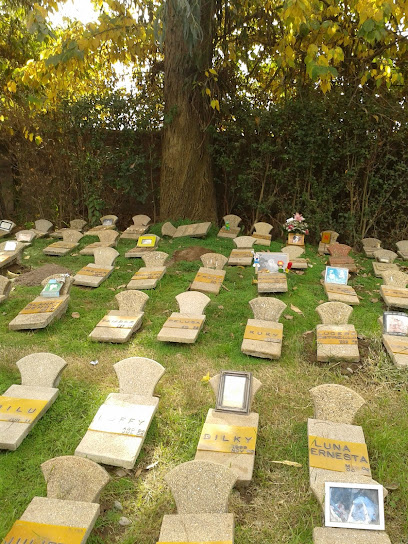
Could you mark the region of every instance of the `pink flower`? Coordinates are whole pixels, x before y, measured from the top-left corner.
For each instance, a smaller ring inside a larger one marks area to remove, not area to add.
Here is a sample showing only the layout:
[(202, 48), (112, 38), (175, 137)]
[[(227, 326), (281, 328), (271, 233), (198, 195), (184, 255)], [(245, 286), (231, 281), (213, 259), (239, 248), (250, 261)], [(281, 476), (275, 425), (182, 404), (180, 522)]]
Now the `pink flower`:
[(303, 216), (300, 214), (299, 213), (295, 213), (294, 218), (294, 220), (301, 222), (304, 220)]

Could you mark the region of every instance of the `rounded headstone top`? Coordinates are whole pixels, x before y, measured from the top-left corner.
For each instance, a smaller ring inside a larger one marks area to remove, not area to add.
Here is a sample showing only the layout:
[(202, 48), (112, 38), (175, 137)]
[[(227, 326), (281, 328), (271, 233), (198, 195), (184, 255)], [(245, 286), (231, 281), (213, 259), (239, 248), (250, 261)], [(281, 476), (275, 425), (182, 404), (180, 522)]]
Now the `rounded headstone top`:
[(206, 253), (201, 256), (201, 260), (205, 268), (213, 268), (218, 270), (222, 270), (225, 265), (228, 261), (228, 258), (221, 254), (215, 253)]
[(365, 400), (356, 392), (344, 386), (335, 384), (324, 384), (310, 389), (314, 405), (314, 418), (316, 419), (338, 423), (352, 424), (356, 415), (358, 410), (365, 404)]
[(408, 251), (408, 240), (401, 240), (396, 243), (397, 248), (401, 251)]
[(8, 296), (10, 292), (12, 287), (12, 283), (9, 279), (4, 276), (0, 275), (0, 296)]
[(151, 218), (146, 215), (140, 214), (132, 217), (132, 218), (134, 225), (138, 226), (143, 225), (141, 226), (145, 226), (149, 224), (151, 220)]
[(233, 214), (230, 214), (223, 217), (223, 220), (225, 224), (228, 223), (230, 224), (230, 227), (238, 227), (239, 223), (243, 220), (238, 216)]
[(42, 471), (47, 484), (47, 497), (55, 499), (99, 503), (99, 495), (110, 479), (106, 470), (92, 460), (74, 456), (63, 456), (48, 460), (41, 465)]
[(153, 251), (146, 253), (142, 256), (142, 260), (143, 260), (147, 268), (153, 267), (156, 266), (164, 266), (165, 262), (168, 260), (169, 256), (167, 253), (160, 251)]
[(87, 221), (86, 221), (82, 219), (75, 219), (70, 221), (70, 228), (74, 230), (77, 230), (82, 231), (83, 228), (87, 225)]
[(255, 319), (278, 322), (282, 313), (287, 306), (284, 302), (279, 299), (272, 297), (257, 297), (248, 302), (253, 312)]
[(113, 224), (117, 224), (116, 223), (118, 219), (118, 217), (117, 216), (112, 214), (108, 214), (108, 215), (103, 216), (100, 218), (100, 222), (103, 224), (104, 221), (108, 220), (112, 220)]
[(165, 476), (165, 479), (170, 488), (176, 503), (178, 514), (227, 513), (229, 495), (238, 477), (228, 468), (220, 464), (203, 461), (189, 461), (176, 467)]
[(300, 257), (304, 252), (304, 248), (299, 246), (289, 245), (291, 246), (286, 246), (282, 248), (282, 252), (287, 254), (289, 257), (289, 259), (295, 259)]
[(347, 244), (342, 244), (335, 242), (336, 243), (331, 243), (327, 245), (327, 249), (330, 255), (333, 256), (347, 256), (352, 249), (351, 246), (345, 245)]
[(384, 281), (384, 284), (402, 288), (405, 288), (408, 282), (408, 275), (400, 271), (390, 270), (385, 271), (380, 274)]
[(118, 378), (120, 393), (129, 394), (133, 394), (151, 397), (153, 396), (155, 387), (165, 371), (162, 365), (151, 359), (140, 357), (131, 357), (120, 361), (113, 366)]
[(254, 229), (256, 233), (265, 235), (269, 235), (273, 227), (272, 225), (266, 222), (258, 222), (254, 224)]
[(208, 296), (202, 293), (194, 291), (189, 291), (181, 293), (175, 297), (179, 306), (181, 314), (192, 315), (203, 315), (204, 310), (211, 300)]
[(119, 236), (118, 232), (114, 230), (102, 230), (97, 234), (102, 245), (107, 245), (111, 244), (115, 242)]
[(374, 257), (378, 262), (393, 263), (394, 261), (398, 256), (396, 253), (390, 250), (382, 249), (377, 249), (379, 250), (374, 251), (373, 255)]
[(124, 312), (127, 315), (136, 315), (143, 311), (146, 304), (150, 297), (145, 293), (141, 291), (137, 290), (125, 290), (115, 295), (115, 299), (118, 301), (119, 310)]
[(71, 229), (63, 229), (62, 232), (62, 237), (65, 243), (66, 242), (77, 243), (83, 236), (83, 234), (77, 230)]
[(47, 233), (53, 226), (53, 222), (52, 224), (50, 221), (44, 219), (40, 219), (35, 221), (35, 229), (41, 232)]
[(22, 358), (16, 363), (21, 375), (21, 384), (25, 386), (33, 386), (55, 388), (57, 387), (60, 381), (63, 370), (67, 367), (67, 362), (62, 358), (49, 352), (42, 352), (31, 354)]
[(242, 236), (232, 239), (235, 244), (237, 248), (241, 248), (245, 249), (248, 248), (252, 248), (254, 243), (255, 243), (256, 239), (250, 236)]
[(379, 248), (380, 248), (381, 244), (381, 242), (379, 239), (375, 238), (365, 238), (361, 240), (361, 241), (364, 247)]
[(36, 238), (36, 234), (34, 230), (30, 229), (28, 230), (22, 230), (16, 233), (16, 238), (18, 242), (30, 242)]
[(327, 302), (318, 306), (316, 309), (320, 317), (323, 324), (340, 325), (347, 324), (353, 309), (351, 306), (341, 302)]
[(102, 266), (113, 266), (114, 262), (119, 255), (119, 253), (116, 249), (108, 247), (99, 247), (94, 249), (94, 256), (95, 264)]
[(177, 229), (169, 222), (167, 222), (162, 225), (162, 227), (161, 232), (163, 236), (166, 236), (173, 237)]

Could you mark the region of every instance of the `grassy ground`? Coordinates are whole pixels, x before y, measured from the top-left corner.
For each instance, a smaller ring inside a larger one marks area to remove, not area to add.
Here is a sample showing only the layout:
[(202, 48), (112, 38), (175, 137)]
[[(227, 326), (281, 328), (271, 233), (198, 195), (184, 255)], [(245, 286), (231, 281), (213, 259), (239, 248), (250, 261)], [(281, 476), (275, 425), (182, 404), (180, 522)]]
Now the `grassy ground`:
[[(110, 278), (97, 290), (72, 287), (68, 313), (59, 321), (38, 332), (8, 331), (9, 322), (42, 288), (17, 286), (8, 300), (0, 307), (0, 394), (20, 379), (15, 362), (29, 353), (48, 351), (63, 357), (69, 365), (61, 380), (59, 398), (15, 452), (0, 452), (0, 540), (4, 536), (34, 496), (47, 494), (39, 464), (53, 457), (73, 454), (96, 411), (109, 392), (118, 391), (113, 363), (130, 356), (145, 356), (155, 359), (167, 369), (156, 390), (161, 401), (135, 468), (120, 478), (114, 469), (109, 469), (112, 479), (101, 496), (102, 511), (88, 544), (154, 544), (158, 539), (163, 514), (175, 512), (175, 505), (163, 478), (172, 467), (194, 458), (197, 443), (208, 409), (214, 406), (214, 398), (209, 386), (200, 380), (208, 372), (212, 375), (223, 369), (250, 370), (263, 384), (252, 408), (261, 414), (253, 482), (245, 491), (233, 490), (229, 507), (236, 520), (235, 544), (311, 544), (313, 527), (322, 525), (321, 511), (309, 489), (306, 421), (313, 413), (308, 389), (323, 383), (339, 383), (357, 390), (368, 402), (356, 419), (364, 428), (374, 478), (391, 489), (385, 504), (386, 528), (393, 544), (407, 544), (408, 479), (407, 464), (408, 415), (407, 372), (396, 370), (382, 348), (381, 333), (377, 320), (384, 310), (378, 291), (380, 280), (373, 277), (371, 260), (356, 256), (361, 272), (350, 283), (362, 298), (360, 306), (355, 308), (351, 319), (363, 341), (363, 361), (350, 372), (342, 365), (315, 363), (315, 336), (302, 334), (313, 329), (319, 321), (315, 307), (326, 299), (320, 279), (327, 258), (317, 256), (316, 248), (308, 247), (306, 255), (313, 266), (301, 275), (290, 272), (288, 279), (289, 291), (278, 296), (288, 305), (283, 317), (284, 337), (281, 360), (274, 362), (242, 355), (240, 348), (246, 321), (253, 316), (247, 302), (257, 296), (256, 286), (252, 284), (253, 268), (228, 267), (223, 289), (207, 308), (205, 326), (195, 345), (162, 344), (155, 339), (170, 312), (178, 310), (174, 296), (189, 288), (200, 262), (176, 262), (170, 267), (146, 305), (143, 328), (125, 345), (91, 343), (87, 336), (109, 309), (116, 309), (114, 300), (115, 288), (126, 284), (143, 262), (123, 258), (125, 250), (135, 245), (134, 241), (120, 241), (116, 269)], [(31, 258), (22, 262), (35, 268), (51, 261), (76, 272), (93, 258), (80, 256), (55, 258), (43, 256), (42, 250), (51, 240), (38, 240), (24, 253)], [(172, 255), (175, 250), (197, 245), (228, 255), (233, 247), (233, 241), (217, 239), (214, 227), (206, 240), (183, 239), (161, 241), (159, 249)], [(123, 528), (117, 523), (123, 514), (133, 521), (131, 527)], [(283, 460), (297, 461), (302, 468), (272, 463)], [(121, 513), (113, 508), (114, 501), (120, 501), (125, 509)], [(96, 239), (87, 237), (81, 240), (80, 248)], [(304, 315), (300, 315), (290, 309), (291, 303), (301, 309)], [(271, 251), (278, 251), (282, 245), (273, 241)], [(71, 318), (71, 312), (79, 312), (80, 319)], [(161, 234), (158, 225), (152, 228), (153, 233)], [(154, 469), (146, 470), (146, 466), (156, 462)], [(100, 362), (96, 367), (89, 363), (96, 359)]]

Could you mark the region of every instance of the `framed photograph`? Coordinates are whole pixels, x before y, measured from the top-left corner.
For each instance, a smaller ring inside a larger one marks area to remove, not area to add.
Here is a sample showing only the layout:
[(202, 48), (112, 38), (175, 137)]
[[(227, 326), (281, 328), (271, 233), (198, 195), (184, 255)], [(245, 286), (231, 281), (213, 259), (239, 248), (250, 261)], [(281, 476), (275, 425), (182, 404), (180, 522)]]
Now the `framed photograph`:
[(248, 372), (222, 371), (221, 373), (216, 402), (216, 411), (231, 412), (244, 414), (248, 414), (250, 409), (250, 399), (252, 384), (252, 374)]
[(381, 485), (375, 485), (360, 483), (355, 484), (349, 483), (325, 482), (325, 526), (330, 527), (362, 529), (381, 530), (385, 530), (383, 495), (383, 489)]
[(155, 247), (156, 241), (156, 236), (154, 235), (149, 235), (145, 236), (141, 236), (138, 238), (137, 247)]
[(297, 245), (304, 246), (304, 234), (300, 234), (290, 233), (288, 235), (288, 244), (293, 245)]
[(254, 257), (258, 256), (259, 260), (258, 262), (259, 264), (258, 271), (268, 270), (270, 272), (275, 272), (279, 270), (286, 270), (289, 260), (288, 254), (284, 253), (274, 252), (262, 252), (260, 253), (256, 253)]
[(348, 268), (343, 268), (328, 266), (326, 266), (325, 277), (324, 282), (327, 283), (347, 285), (349, 272)]
[(105, 226), (109, 226), (113, 225), (113, 219), (105, 219), (102, 221), (102, 225)]
[(12, 228), (13, 224), (11, 221), (5, 220), (1, 220), (0, 223), (0, 229), (3, 230), (10, 231)]
[(390, 311), (383, 313), (383, 332), (387, 334), (394, 335), (399, 335), (408, 336), (408, 314), (401, 312), (394, 312)]
[(325, 231), (321, 233), (321, 243), (328, 244), (330, 244), (331, 240), (331, 235), (330, 231)]

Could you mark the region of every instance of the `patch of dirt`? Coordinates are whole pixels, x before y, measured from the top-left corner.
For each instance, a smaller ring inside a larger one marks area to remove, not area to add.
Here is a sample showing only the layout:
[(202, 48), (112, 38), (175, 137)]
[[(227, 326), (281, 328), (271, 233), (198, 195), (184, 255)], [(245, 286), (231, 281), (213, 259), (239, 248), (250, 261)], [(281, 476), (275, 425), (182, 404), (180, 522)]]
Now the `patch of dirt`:
[(192, 261), (199, 260), (202, 255), (212, 251), (207, 248), (200, 246), (192, 246), (182, 250), (178, 250), (174, 252), (173, 256), (169, 264), (180, 261), (187, 261), (191, 262)]
[(40, 285), (43, 280), (49, 276), (55, 274), (71, 274), (71, 270), (61, 266), (54, 264), (48, 264), (42, 266), (38, 268), (22, 274), (19, 277), (15, 278), (15, 284), (27, 286), (36, 286)]
[(7, 272), (9, 271), (15, 274), (22, 274), (31, 270), (31, 267), (28, 267), (21, 264), (15, 263), (12, 264), (12, 265), (5, 267), (1, 270), (1, 275), (8, 277)]

